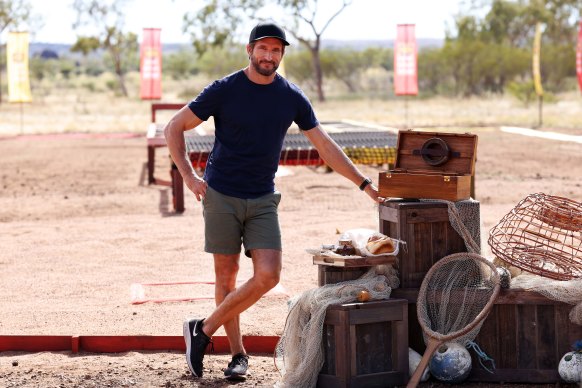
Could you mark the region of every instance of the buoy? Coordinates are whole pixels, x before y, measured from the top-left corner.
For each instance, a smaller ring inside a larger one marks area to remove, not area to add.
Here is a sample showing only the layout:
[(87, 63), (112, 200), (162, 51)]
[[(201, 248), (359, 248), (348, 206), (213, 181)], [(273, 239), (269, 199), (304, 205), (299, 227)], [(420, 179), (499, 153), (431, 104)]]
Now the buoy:
[(572, 351), (565, 354), (562, 358), (559, 363), (558, 369), (560, 377), (566, 382), (571, 383), (581, 382), (582, 376), (582, 352), (578, 351)]
[[(410, 378), (413, 375), (417, 368), (422, 358), (422, 356), (411, 348), (409, 347), (409, 374)], [(427, 381), (429, 379), (430, 375), (428, 365), (423, 372), (420, 381), (423, 382)]]
[(468, 377), (472, 366), (471, 357), (468, 350), (461, 344), (453, 342), (449, 342), (442, 345), (438, 348), (432, 357), (429, 366), (430, 373), (438, 380), (449, 383), (461, 383)]
[(366, 302), (370, 299), (370, 295), (368, 291), (364, 290), (362, 290), (358, 293), (357, 300), (360, 302)]

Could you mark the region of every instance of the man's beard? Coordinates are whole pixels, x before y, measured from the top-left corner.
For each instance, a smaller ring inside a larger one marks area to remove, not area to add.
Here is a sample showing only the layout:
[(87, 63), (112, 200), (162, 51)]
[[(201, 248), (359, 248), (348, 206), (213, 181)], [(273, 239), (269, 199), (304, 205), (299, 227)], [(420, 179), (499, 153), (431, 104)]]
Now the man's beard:
[(261, 68), (260, 63), (254, 56), (251, 56), (251, 63), (254, 69), (260, 74), (264, 76), (270, 76), (275, 73), (278, 68), (278, 64), (276, 62), (272, 61), (262, 61), (265, 62), (269, 62), (274, 66), (270, 69)]

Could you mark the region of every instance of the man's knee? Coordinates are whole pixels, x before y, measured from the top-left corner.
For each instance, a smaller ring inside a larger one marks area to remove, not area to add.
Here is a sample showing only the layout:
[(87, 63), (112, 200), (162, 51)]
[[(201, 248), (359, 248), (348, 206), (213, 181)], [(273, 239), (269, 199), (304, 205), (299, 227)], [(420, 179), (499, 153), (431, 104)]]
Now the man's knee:
[(239, 255), (214, 255), (214, 266), (216, 279), (217, 283), (230, 283), (235, 281), (239, 270)]
[(253, 259), (254, 273), (254, 280), (261, 289), (265, 293), (276, 286), (279, 283), (282, 266), (282, 256), (280, 250), (266, 249), (251, 250)]
[(255, 278), (257, 282), (265, 293), (273, 288), (279, 283), (280, 279), (280, 270), (276, 270), (274, 271), (259, 271), (255, 273)]

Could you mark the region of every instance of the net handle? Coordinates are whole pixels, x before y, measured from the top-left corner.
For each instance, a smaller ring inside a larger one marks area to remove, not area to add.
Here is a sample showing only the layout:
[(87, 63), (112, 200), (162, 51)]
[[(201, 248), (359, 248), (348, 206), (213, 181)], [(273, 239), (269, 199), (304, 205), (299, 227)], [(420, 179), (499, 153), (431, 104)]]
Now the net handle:
[[(464, 252), (452, 254), (440, 260), (429, 269), (421, 285), (419, 293), (419, 297), (426, 295), (428, 285), (428, 281), (435, 271), (449, 262), (457, 260), (458, 257), (469, 257), (482, 264), (489, 266), (491, 270), (495, 284), (492, 295), (487, 303), (479, 314), (475, 318), (472, 322), (460, 330), (444, 335), (433, 331), (429, 328), (419, 319), (419, 322), (425, 334), (430, 338), (435, 338), (442, 342), (446, 342), (458, 337), (467, 333), (477, 326), (488, 314), (494, 303), (500, 291), (499, 275), (493, 263), (479, 255), (473, 253)], [(418, 303), (417, 297), (417, 317), (421, 317), (421, 303)]]
[(429, 337), (427, 346), (425, 351), (419, 363), (407, 385), (407, 388), (415, 388), (419, 383), (423, 373), (436, 349), (445, 342), (432, 337)]

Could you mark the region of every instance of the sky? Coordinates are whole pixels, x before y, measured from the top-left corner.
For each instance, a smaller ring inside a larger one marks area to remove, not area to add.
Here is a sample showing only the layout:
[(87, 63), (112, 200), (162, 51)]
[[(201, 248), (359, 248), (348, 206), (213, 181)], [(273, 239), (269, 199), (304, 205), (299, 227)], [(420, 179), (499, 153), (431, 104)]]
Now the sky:
[[(395, 39), (396, 24), (411, 23), (416, 25), (416, 38), (444, 38), (447, 25), (452, 28), (453, 16), (460, 10), (463, 0), (353, 0), (351, 4), (331, 23), (323, 35), (323, 39), (354, 40), (378, 40)], [(161, 28), (162, 43), (189, 43), (189, 36), (182, 31), (182, 17), (184, 13), (198, 10), (204, 2), (203, 0), (132, 0), (126, 7), (126, 30), (134, 32), (141, 38), (142, 28)], [(72, 27), (76, 15), (71, 9), (72, 0), (30, 0), (35, 14), (39, 15), (43, 27), (31, 37), (31, 42), (62, 43), (70, 44), (76, 42), (76, 33)], [(320, 0), (318, 14), (327, 19), (338, 7), (340, 0)], [(253, 24), (241, 28), (247, 36)], [(239, 41), (245, 40), (242, 36)], [(321, 28), (321, 24), (316, 28)]]

